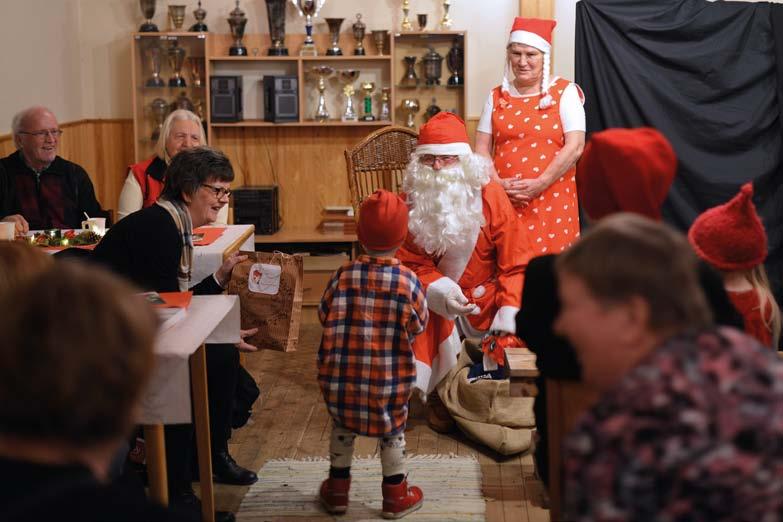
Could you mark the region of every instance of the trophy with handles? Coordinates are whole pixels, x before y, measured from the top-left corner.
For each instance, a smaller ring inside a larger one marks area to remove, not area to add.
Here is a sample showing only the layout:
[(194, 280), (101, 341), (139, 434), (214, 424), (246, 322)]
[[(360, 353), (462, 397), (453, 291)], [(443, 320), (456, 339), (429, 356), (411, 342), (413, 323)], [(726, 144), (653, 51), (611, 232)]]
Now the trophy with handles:
[(341, 119), (343, 121), (357, 121), (358, 119), (357, 113), (354, 104), (353, 96), (355, 95), (354, 83), (359, 77), (360, 71), (356, 69), (348, 69), (339, 71), (339, 78), (343, 85), (343, 94), (345, 98), (345, 107)]
[(319, 65), (311, 68), (311, 72), (317, 79), (318, 100), (314, 120), (321, 122), (325, 122), (330, 119), (330, 115), (327, 109), (325, 97), (326, 81), (335, 71), (332, 67), (324, 65)]
[(317, 56), (318, 52), (312, 36), (313, 26), (313, 19), (318, 13), (323, 6), (326, 0), (291, 0), (300, 15), (305, 17), (305, 21), (306, 35), (305, 40), (300, 50), (300, 56)]

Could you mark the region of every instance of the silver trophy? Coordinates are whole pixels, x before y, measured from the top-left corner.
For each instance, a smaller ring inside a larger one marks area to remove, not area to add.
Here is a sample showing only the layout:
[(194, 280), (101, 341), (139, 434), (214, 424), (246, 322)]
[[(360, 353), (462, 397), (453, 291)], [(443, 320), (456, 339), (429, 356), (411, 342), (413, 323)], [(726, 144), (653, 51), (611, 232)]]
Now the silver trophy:
[(324, 65), (311, 67), (310, 71), (317, 79), (317, 89), (319, 94), (318, 98), (317, 107), (314, 117), (315, 120), (321, 122), (325, 122), (330, 119), (330, 115), (326, 107), (325, 93), (326, 85), (326, 79), (334, 73), (334, 69), (332, 67)]
[(152, 19), (155, 13), (156, 1), (154, 0), (139, 0), (140, 8), (142, 13), (146, 20), (144, 24), (139, 28), (139, 32), (158, 32), (158, 27), (153, 23)]
[(243, 45), (242, 41), (247, 21), (244, 11), (239, 8), (239, 0), (236, 0), (236, 5), (235, 9), (231, 11), (228, 21), (230, 28), (231, 34), (234, 39), (234, 43), (229, 49), (229, 56), (247, 56), (248, 54), (247, 48)]
[(366, 25), (361, 20), (362, 16), (360, 13), (356, 15), (356, 22), (352, 26), (352, 31), (356, 44), (353, 54), (362, 56), (366, 54), (365, 50), (363, 46), (363, 40), (365, 36), (366, 29)]
[(356, 69), (339, 70), (339, 78), (343, 85), (343, 89), (342, 89), (345, 99), (345, 107), (341, 119), (343, 121), (358, 121), (358, 116), (354, 104), (353, 96), (355, 95), (354, 82), (359, 78), (360, 71)]
[(340, 27), (345, 18), (326, 18), (327, 26), (328, 24), (331, 40), (331, 47), (326, 51), (326, 55), (333, 56), (340, 56), (344, 54), (339, 46), (339, 39)]
[(192, 32), (207, 32), (208, 28), (204, 21), (207, 15), (207, 11), (202, 8), (201, 4), (201, 0), (198, 1), (198, 6), (193, 12), (194, 18), (196, 19), (196, 23), (188, 29)]
[(146, 87), (164, 87), (166, 82), (160, 77), (161, 68), (162, 50), (156, 42), (152, 42), (145, 50), (145, 55), (150, 65), (151, 72), (151, 76), (145, 83)]
[(266, 0), (269, 27), (272, 44), (267, 53), (270, 56), (288, 56), (288, 49), (284, 46), (285, 36), (285, 12), (286, 0)]
[(150, 112), (153, 122), (153, 130), (150, 137), (153, 142), (156, 142), (162, 130), (164, 122), (169, 110), (169, 104), (164, 100), (160, 98), (155, 98), (150, 105)]
[(313, 27), (313, 19), (318, 13), (323, 6), (326, 0), (291, 0), (300, 15), (305, 17), (306, 36), (303, 44), (300, 50), (300, 56), (317, 56), (318, 54), (312, 35)]

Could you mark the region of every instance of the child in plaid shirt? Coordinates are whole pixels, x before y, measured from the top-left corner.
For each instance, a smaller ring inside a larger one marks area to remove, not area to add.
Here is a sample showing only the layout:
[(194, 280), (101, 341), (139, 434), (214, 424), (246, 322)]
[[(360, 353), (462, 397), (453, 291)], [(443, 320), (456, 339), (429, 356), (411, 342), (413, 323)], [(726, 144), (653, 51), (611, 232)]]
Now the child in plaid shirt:
[(407, 485), (405, 465), (405, 429), (408, 412), (408, 404), (416, 374), (415, 359), (412, 348), (413, 337), (424, 331), (428, 317), (424, 291), (416, 275), (393, 257), (406, 236), (408, 228), (408, 208), (400, 196), (379, 189), (361, 205), (357, 234), (367, 253), (341, 267), (332, 277), (319, 306), (319, 318), (324, 328), (318, 359), (319, 384), (333, 422), (330, 447), (330, 471), (320, 490), (320, 499), (329, 513), (343, 513), (347, 510), (352, 456), (356, 434), (380, 438), (382, 470), (383, 517), (396, 519), (420, 508), (424, 499), (420, 488)]

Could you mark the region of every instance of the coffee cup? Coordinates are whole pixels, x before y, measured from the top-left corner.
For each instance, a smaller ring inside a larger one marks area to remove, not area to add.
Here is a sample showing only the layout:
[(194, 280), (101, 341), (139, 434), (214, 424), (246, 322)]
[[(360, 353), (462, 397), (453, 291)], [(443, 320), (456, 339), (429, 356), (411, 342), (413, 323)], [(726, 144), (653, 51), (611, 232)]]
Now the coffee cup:
[(8, 222), (2, 221), (0, 224), (0, 240), (15, 240), (15, 228), (16, 226), (14, 222)]
[(91, 231), (99, 235), (104, 235), (105, 231), (106, 218), (90, 218), (86, 220), (82, 221), (82, 229)]

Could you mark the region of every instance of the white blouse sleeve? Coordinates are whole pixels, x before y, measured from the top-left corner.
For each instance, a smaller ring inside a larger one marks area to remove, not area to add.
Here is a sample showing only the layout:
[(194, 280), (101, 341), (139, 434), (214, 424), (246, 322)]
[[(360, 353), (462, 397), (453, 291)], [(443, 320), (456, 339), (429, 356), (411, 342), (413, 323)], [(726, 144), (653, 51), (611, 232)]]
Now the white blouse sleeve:
[(561, 97), (559, 110), (563, 131), (565, 133), (573, 131), (586, 131), (586, 127), (585, 112), (583, 106), (583, 102), (580, 95), (579, 88), (573, 83), (569, 83), (569, 85), (565, 88)]
[(485, 103), (484, 108), (477, 126), (477, 131), (481, 132), (492, 135), (492, 121), (493, 101), (493, 97), (491, 90)]
[(119, 197), (117, 213), (117, 222), (130, 214), (141, 209), (143, 205), (143, 196), (141, 188), (138, 182), (129, 169), (129, 171)]

